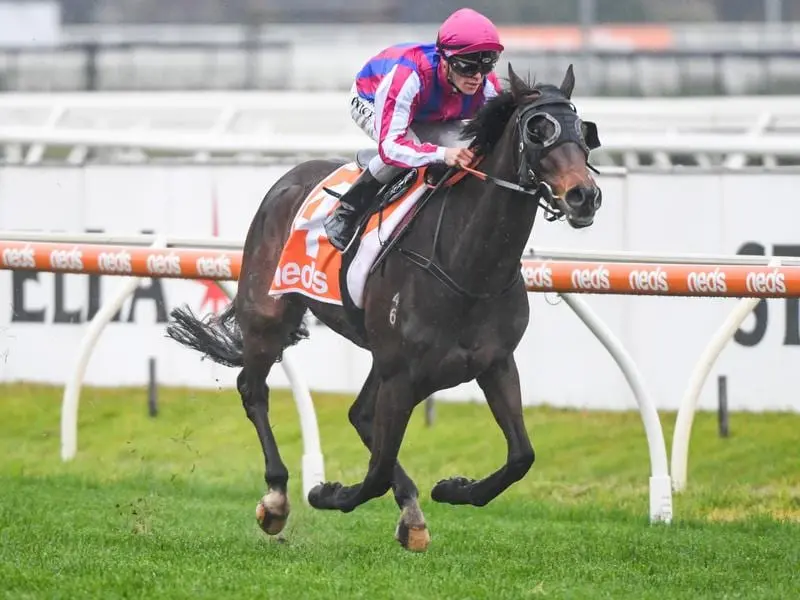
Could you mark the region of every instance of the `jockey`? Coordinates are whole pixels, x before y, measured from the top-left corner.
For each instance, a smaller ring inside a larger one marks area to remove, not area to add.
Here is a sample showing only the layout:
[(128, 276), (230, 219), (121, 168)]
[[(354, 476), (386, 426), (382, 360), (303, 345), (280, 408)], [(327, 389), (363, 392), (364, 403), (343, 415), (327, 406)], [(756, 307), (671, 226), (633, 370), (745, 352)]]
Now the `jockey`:
[(458, 137), (463, 120), (472, 118), (480, 107), (501, 89), (493, 70), (503, 49), (496, 26), (485, 16), (471, 9), (463, 8), (453, 13), (440, 26), (435, 44), (400, 44), (383, 50), (367, 62), (358, 74), (351, 91), (351, 116), (358, 126), (378, 144), (378, 152), (361, 175), (340, 199), (340, 204), (323, 224), (333, 246), (342, 252), (351, 240), (357, 221), (366, 211), (381, 186), (391, 181), (404, 170), (437, 162), (466, 166), (473, 160), (473, 154)]

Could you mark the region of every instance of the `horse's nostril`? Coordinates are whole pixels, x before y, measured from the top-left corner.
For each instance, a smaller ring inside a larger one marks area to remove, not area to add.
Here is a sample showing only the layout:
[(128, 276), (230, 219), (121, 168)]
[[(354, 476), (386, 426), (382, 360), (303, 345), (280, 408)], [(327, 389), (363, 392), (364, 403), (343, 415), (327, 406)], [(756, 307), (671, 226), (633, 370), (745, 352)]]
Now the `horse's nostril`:
[(574, 187), (567, 192), (565, 199), (568, 205), (574, 208), (579, 208), (585, 205), (591, 196), (591, 195), (586, 193), (590, 190), (584, 187)]
[(565, 197), (567, 204), (574, 209), (578, 209), (590, 207), (596, 210), (600, 205), (602, 201), (602, 197), (599, 188), (593, 187), (578, 186), (569, 190)]

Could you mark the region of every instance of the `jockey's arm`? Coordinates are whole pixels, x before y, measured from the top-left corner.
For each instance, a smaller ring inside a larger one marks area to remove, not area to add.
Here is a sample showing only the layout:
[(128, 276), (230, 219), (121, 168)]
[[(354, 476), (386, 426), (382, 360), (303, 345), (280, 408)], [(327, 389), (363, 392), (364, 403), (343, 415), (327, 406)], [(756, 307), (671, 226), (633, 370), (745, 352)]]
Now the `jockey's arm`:
[(378, 148), (381, 159), (386, 164), (404, 168), (416, 167), (445, 160), (445, 147), (419, 142), (416, 137), (408, 133), (421, 88), (419, 76), (415, 71), (399, 64), (375, 91), (375, 107), (379, 122)]

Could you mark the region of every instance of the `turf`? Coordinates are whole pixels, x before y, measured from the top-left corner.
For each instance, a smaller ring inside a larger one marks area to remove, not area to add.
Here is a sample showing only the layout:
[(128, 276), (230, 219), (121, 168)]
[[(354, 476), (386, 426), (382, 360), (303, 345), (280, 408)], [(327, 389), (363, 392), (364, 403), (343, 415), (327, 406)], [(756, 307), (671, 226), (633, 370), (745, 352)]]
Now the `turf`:
[[(288, 393), (272, 393), (273, 427), (291, 473), (292, 514), (282, 543), (261, 533), (254, 520), (255, 504), (263, 492), (263, 463), (256, 436), (234, 393), (228, 391), (160, 390), (158, 417), (149, 418), (143, 389), (83, 389), (77, 458), (66, 465), (59, 458), (60, 387), (0, 385), (0, 598), (391, 598), (793, 598), (800, 597), (800, 414), (733, 414), (729, 439), (718, 438), (714, 415), (699, 413), (694, 426), (687, 491), (675, 497), (675, 521), (667, 527), (648, 524), (648, 453), (642, 425), (637, 413), (585, 412), (538, 408), (525, 411), (538, 459), (529, 475), (494, 502), (484, 508), (439, 506), (427, 497), (434, 482), (453, 475), (482, 476), (498, 467), (505, 458), (505, 443), (485, 405), (437, 404), (435, 425), (426, 428), (421, 409), (413, 418), (400, 457), (418, 485), (433, 540), (427, 554), (407, 553), (392, 539), (398, 513), (389, 494), (348, 514), (315, 511), (304, 505), (299, 488), (301, 441), (296, 411)], [(368, 456), (346, 419), (349, 397), (315, 394), (328, 478), (353, 484), (363, 476)], [(670, 440), (675, 414), (662, 413), (666, 438)]]

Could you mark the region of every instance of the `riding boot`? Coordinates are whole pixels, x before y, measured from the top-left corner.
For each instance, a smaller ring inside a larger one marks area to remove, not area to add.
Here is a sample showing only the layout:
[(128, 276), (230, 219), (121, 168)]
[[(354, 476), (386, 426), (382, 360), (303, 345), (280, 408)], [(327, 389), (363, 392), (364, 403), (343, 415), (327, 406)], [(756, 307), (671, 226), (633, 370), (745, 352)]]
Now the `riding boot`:
[(374, 199), (382, 184), (374, 178), (367, 168), (359, 177), (340, 199), (340, 204), (336, 209), (323, 223), (327, 235), (332, 245), (341, 252), (346, 248), (352, 238), (357, 222)]

